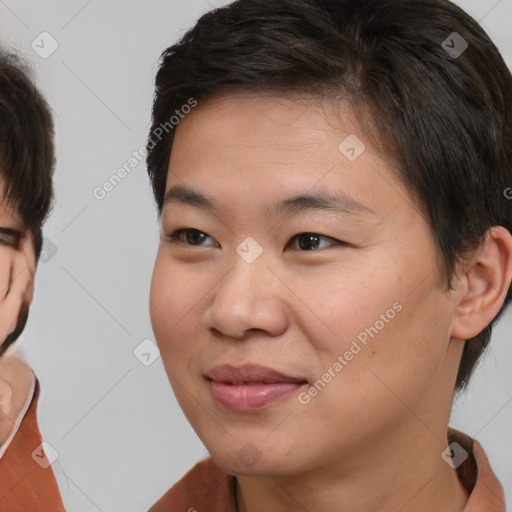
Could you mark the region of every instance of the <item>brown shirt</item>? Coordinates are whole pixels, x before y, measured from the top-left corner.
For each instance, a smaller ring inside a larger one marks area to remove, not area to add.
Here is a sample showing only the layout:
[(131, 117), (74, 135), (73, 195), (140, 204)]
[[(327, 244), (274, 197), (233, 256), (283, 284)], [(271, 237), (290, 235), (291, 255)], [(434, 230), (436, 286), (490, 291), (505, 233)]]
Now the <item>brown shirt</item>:
[[(185, 512), (192, 510), (215, 512), (236, 512), (235, 499), (235, 478), (223, 472), (210, 457), (198, 463), (177, 483), (162, 496), (153, 506), (149, 512)], [(505, 512), (504, 496), (502, 486), (490, 467), (489, 462), (480, 444), (468, 436), (454, 429), (448, 428), (448, 439), (450, 443), (456, 441), (468, 452), (469, 456), (457, 469), (459, 479), (470, 495), (464, 512)]]
[(40, 391), (39, 383), (36, 378), (34, 392), (28, 409), (23, 418), (15, 435), (0, 460), (0, 512), (65, 512), (53, 471), (44, 453), (40, 447), (42, 439), (38, 426), (36, 410)]

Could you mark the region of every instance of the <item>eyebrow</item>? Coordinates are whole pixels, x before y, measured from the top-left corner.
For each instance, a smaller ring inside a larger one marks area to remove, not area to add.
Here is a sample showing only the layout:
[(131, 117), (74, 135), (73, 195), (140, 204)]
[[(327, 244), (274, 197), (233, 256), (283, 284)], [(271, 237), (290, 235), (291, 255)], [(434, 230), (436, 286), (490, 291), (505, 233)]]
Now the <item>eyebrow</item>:
[[(307, 211), (316, 210), (345, 215), (350, 215), (366, 213), (374, 213), (371, 209), (354, 198), (342, 191), (331, 192), (323, 191), (318, 192), (298, 195), (288, 198), (265, 207), (264, 212), (266, 216), (288, 215), (301, 213)], [(183, 204), (211, 211), (217, 215), (221, 209), (220, 205), (216, 200), (183, 185), (176, 185), (168, 190), (165, 195), (164, 201), (164, 205), (171, 203)]]
[(18, 247), (22, 234), (20, 231), (10, 228), (0, 227), (0, 242), (6, 243), (16, 248)]

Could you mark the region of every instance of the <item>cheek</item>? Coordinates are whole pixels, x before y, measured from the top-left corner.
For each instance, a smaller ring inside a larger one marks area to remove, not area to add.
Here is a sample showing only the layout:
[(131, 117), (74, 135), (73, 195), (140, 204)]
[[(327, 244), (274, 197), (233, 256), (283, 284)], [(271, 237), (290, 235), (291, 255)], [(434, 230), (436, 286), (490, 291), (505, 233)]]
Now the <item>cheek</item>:
[[(331, 396), (334, 400), (348, 401), (356, 410), (359, 404), (367, 404), (370, 410), (381, 411), (383, 416), (393, 411), (398, 415), (406, 402), (410, 407), (417, 403), (442, 376), (449, 339), (449, 330), (450, 310), (446, 306), (441, 293), (432, 288), (431, 283), (426, 283), (424, 289), (419, 289), (408, 295), (393, 294), (383, 301), (367, 297), (371, 304), (368, 308), (369, 315), (363, 315), (352, 323), (352, 337), (343, 339), (343, 357), (346, 362), (337, 382), (338, 390), (343, 391), (343, 398)], [(345, 316), (345, 321), (350, 322), (350, 316)]]
[(150, 317), (154, 333), (162, 355), (173, 348), (174, 342), (177, 338), (175, 334), (182, 329), (183, 320), (193, 307), (194, 302), (193, 291), (195, 287), (190, 277), (179, 272), (172, 263), (165, 256), (160, 248), (154, 267), (150, 292)]
[(159, 252), (154, 266), (150, 290), (150, 316), (152, 327), (158, 343), (162, 342), (167, 322), (168, 324), (169, 316), (165, 313), (168, 311), (169, 291), (173, 286), (173, 283), (169, 281), (170, 276), (166, 275), (165, 269)]
[[(401, 270), (396, 265), (367, 265), (373, 270), (365, 272), (330, 273), (331, 278), (322, 282), (320, 288), (315, 288), (310, 281), (297, 281), (297, 293), (309, 307), (302, 319), (302, 328), (320, 358), (315, 370), (316, 377), (321, 378), (329, 370), (337, 376), (334, 388), (338, 385), (352, 389), (357, 388), (359, 393), (364, 393), (369, 381), (373, 387), (378, 380), (373, 371), (392, 385), (407, 392), (408, 383), (435, 375), (442, 363), (446, 347), (450, 313), (445, 296), (435, 285), (434, 276), (425, 280), (425, 276), (404, 265)], [(392, 267), (396, 269), (394, 273), (389, 272)]]
[(160, 250), (156, 260), (151, 283), (150, 296), (150, 316), (153, 330), (161, 355), (166, 370), (174, 375), (182, 375), (190, 370), (194, 356), (201, 349), (197, 342), (200, 337), (199, 332), (202, 323), (198, 317), (201, 300), (208, 289), (208, 282), (201, 278), (201, 273), (192, 271), (186, 272), (166, 256), (165, 248)]
[(340, 355), (350, 348), (352, 341), (358, 339), (363, 343), (376, 330), (380, 333), (393, 323), (399, 315), (397, 300), (400, 296), (399, 281), (397, 277), (390, 274), (387, 270), (372, 264), (365, 269), (345, 266), (344, 270), (325, 269), (322, 276), (319, 272), (295, 280), (293, 291), (305, 306), (299, 305), (303, 312), (297, 320), (301, 322), (301, 328), (318, 351), (333, 355)]

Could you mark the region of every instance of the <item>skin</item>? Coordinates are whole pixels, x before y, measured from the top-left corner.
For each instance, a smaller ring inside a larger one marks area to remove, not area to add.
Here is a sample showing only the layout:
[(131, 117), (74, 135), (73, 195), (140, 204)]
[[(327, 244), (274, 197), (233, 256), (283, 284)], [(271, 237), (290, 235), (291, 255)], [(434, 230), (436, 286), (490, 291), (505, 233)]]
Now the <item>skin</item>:
[[(454, 291), (448, 292), (441, 278), (438, 254), (429, 225), (407, 191), (396, 179), (391, 164), (373, 147), (346, 105), (335, 114), (326, 103), (264, 95), (234, 95), (203, 100), (178, 126), (169, 166), (167, 190), (182, 184), (219, 202), (219, 212), (173, 201), (166, 204), (162, 216), (162, 239), (155, 263), (150, 300), (151, 321), (169, 379), (184, 413), (220, 468), (238, 477), (238, 509), (251, 512), (308, 510), (337, 511), (462, 511), (468, 497), (453, 469), (440, 458), (447, 445), (447, 429), (456, 375), (464, 341), (479, 332), (500, 309), (511, 278), (511, 236), (501, 227), (491, 232), (483, 248), (461, 266), (453, 281)], [(313, 383), (322, 377), (365, 328), (372, 326), (397, 302), (402, 308), (307, 405), (300, 402), (297, 391), (261, 410), (238, 412), (225, 409), (213, 399), (205, 373), (218, 364), (260, 364)], [(368, 210), (341, 214), (316, 210), (266, 216), (265, 208), (292, 195), (321, 191), (341, 191), (365, 205)], [(337, 148), (350, 133), (366, 144), (366, 150), (352, 163)], [(250, 265), (236, 253), (236, 248), (251, 235), (264, 251)], [(238, 454), (243, 447), (261, 459), (251, 466)], [(172, 239), (168, 235), (181, 228), (197, 229), (205, 235), (180, 235)], [(297, 236), (303, 232), (323, 235), (316, 244)]]
[[(17, 244), (13, 236), (0, 233), (0, 347), (6, 337), (15, 330), (22, 306), (30, 304), (33, 296), (35, 267), (36, 267), (35, 254), (32, 236), (25, 228), (20, 215), (4, 202), (0, 202), (0, 227), (9, 229), (20, 234)], [(33, 381), (33, 375), (28, 365), (9, 348), (0, 358), (0, 447), (6, 441), (16, 426), (15, 421), (22, 409)]]
[(34, 378), (31, 370), (27, 363), (13, 353), (7, 352), (0, 360), (0, 447), (4, 444), (16, 427), (16, 419), (22, 410), (33, 382)]

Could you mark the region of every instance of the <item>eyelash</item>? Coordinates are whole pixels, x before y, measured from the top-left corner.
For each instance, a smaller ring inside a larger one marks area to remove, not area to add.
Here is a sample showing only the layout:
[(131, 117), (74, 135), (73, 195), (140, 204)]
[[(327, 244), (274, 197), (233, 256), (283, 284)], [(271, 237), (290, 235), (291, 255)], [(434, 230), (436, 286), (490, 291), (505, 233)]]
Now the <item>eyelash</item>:
[[(180, 236), (187, 233), (192, 233), (192, 232), (206, 235), (209, 238), (214, 239), (206, 233), (196, 229), (192, 228), (183, 228), (174, 231), (170, 234), (163, 237), (166, 240), (171, 243), (181, 243), (184, 245), (192, 247), (202, 247), (205, 245), (199, 244), (191, 244), (184, 242), (180, 241)], [(293, 236), (287, 244), (287, 248), (291, 242), (297, 239), (302, 236), (308, 235), (312, 235), (322, 239), (330, 240), (334, 242), (339, 245), (349, 245), (342, 241), (333, 238), (328, 236), (313, 232), (304, 232)], [(311, 249), (308, 251), (303, 249), (301, 252), (317, 251), (320, 249)]]

